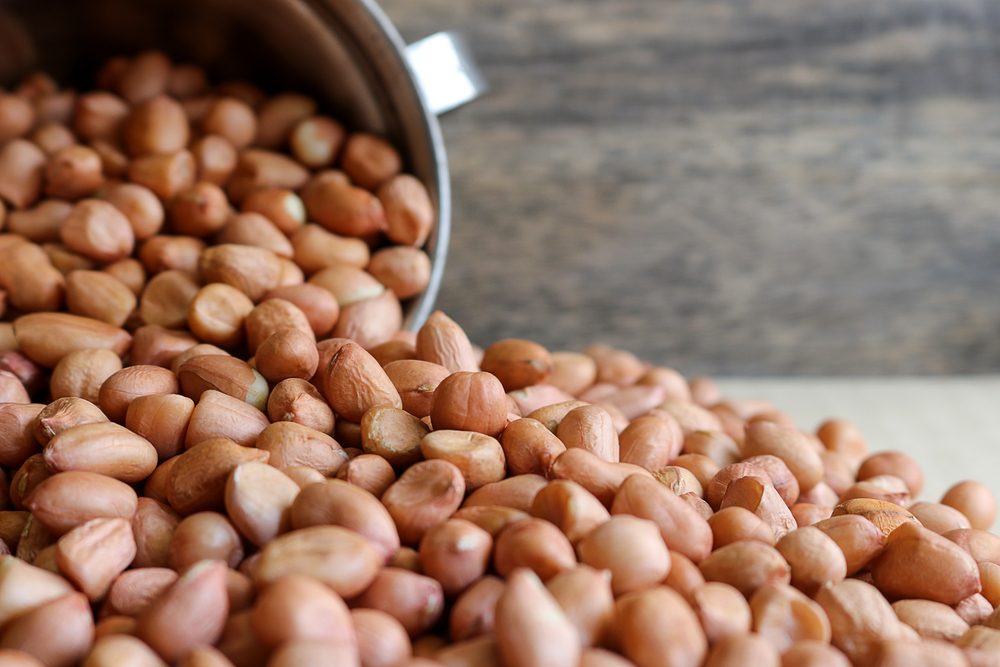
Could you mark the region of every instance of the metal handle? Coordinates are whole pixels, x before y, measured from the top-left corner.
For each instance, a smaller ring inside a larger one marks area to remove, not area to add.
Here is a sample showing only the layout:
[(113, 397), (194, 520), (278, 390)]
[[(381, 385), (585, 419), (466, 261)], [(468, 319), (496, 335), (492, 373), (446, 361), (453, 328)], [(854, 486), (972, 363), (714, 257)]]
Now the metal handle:
[(466, 40), (459, 32), (437, 32), (406, 47), (406, 57), (431, 111), (439, 115), (463, 105), (482, 95), (488, 90), (488, 86), (476, 64)]

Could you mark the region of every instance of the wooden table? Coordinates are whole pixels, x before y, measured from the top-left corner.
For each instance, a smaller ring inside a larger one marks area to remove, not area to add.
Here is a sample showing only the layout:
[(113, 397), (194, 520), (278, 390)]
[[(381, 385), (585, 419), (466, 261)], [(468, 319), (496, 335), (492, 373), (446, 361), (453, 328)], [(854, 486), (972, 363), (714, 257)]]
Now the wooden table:
[(561, 349), (601, 339), (691, 373), (960, 373), (1000, 369), (1000, 11), (1000, 5), (979, 0), (839, 0), (384, 0), (387, 12), (410, 40), (444, 28), (465, 30), (494, 89), (489, 96), (442, 119), (452, 165), (455, 194), (454, 240), (440, 303), (482, 343), (509, 336), (532, 337)]

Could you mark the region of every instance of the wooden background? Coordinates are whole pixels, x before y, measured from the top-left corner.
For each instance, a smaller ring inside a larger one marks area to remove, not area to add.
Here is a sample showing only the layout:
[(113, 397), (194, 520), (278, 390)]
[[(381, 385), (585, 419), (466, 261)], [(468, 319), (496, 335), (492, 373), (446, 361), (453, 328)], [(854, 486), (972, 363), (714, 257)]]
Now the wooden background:
[(454, 238), (440, 304), (482, 343), (509, 336), (535, 337), (554, 347), (580, 347), (597, 339), (620, 345), (687, 372), (742, 374), (817, 373), (960, 373), (1000, 371), (1000, 4), (982, 0), (407, 0), (383, 0), (384, 7), (409, 41), (444, 28), (465, 30), (494, 89), (489, 96), (442, 118), (454, 181)]

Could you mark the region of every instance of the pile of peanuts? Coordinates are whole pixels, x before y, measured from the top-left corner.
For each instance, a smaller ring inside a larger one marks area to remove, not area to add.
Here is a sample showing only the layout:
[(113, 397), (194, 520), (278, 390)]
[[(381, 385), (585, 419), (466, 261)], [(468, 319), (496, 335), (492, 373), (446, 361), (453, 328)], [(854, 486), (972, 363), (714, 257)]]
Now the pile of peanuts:
[(691, 379), (608, 346), (554, 353), (533, 342), (508, 338), (481, 350), (444, 313), (434, 313), (416, 334), (400, 331), (399, 301), (421, 291), (421, 246), (434, 217), (426, 195), (387, 145), (369, 135), (349, 135), (297, 94), (265, 98), (253, 86), (232, 83), (209, 92), (202, 73), (153, 53), (111, 62), (99, 75), (104, 92), (76, 95), (37, 75), (0, 100), (0, 197), (11, 207), (0, 242), (0, 286), (10, 306), (0, 324), (0, 664), (4, 667), (259, 667), (737, 667), (986, 667), (1000, 664), (1000, 540), (991, 531), (997, 504), (983, 484), (958, 482), (938, 502), (918, 501), (924, 479), (919, 465), (902, 451), (870, 454), (862, 435), (846, 421), (830, 420), (808, 434), (766, 402), (725, 400), (709, 378)]

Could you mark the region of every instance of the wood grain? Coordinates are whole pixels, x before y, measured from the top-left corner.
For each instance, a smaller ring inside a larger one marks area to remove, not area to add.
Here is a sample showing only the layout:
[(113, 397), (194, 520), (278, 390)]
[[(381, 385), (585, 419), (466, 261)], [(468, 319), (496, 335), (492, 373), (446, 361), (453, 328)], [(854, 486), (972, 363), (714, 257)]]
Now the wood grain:
[(1000, 41), (1000, 5), (982, 0), (839, 0), (385, 0), (386, 10), (409, 40), (450, 27), (466, 31), (494, 89), (489, 96), (442, 119), (453, 171), (455, 210), (453, 244), (440, 304), (482, 343), (509, 336), (533, 337), (555, 347), (578, 347), (602, 339), (690, 373), (958, 373), (1000, 370)]

